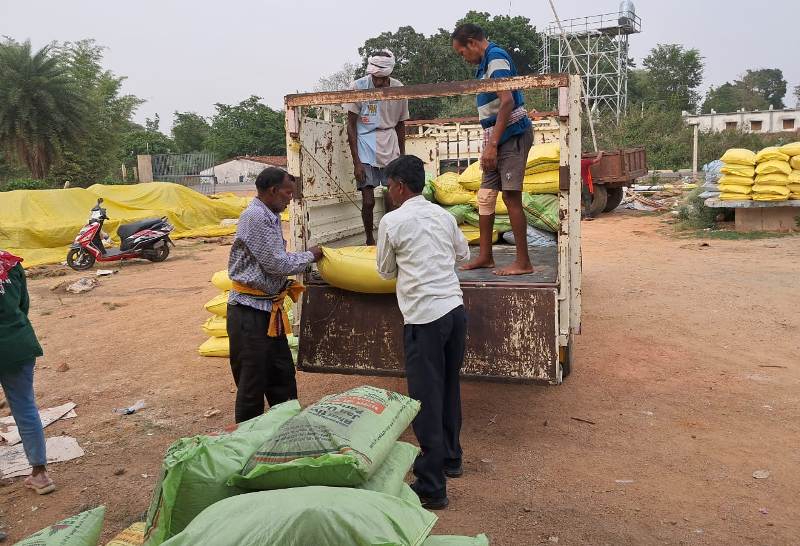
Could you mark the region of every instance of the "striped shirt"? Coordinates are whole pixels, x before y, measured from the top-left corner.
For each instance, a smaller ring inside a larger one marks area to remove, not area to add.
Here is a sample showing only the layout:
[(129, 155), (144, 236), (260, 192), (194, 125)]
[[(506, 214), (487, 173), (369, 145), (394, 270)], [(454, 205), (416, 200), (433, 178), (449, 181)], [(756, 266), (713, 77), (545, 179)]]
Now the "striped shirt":
[[(485, 52), (482, 60), (476, 71), (475, 77), (479, 79), (492, 78), (504, 78), (518, 75), (512, 60), (506, 51), (495, 44), (490, 42)], [(501, 103), (496, 92), (478, 93), (476, 100), (480, 122), (483, 128), (487, 129), (494, 126), (496, 122)], [(498, 144), (501, 144), (513, 137), (523, 133), (531, 128), (531, 122), (526, 115), (513, 123), (509, 123), (500, 138)], [(517, 111), (525, 106), (523, 94), (520, 90), (512, 91), (514, 102), (513, 110)]]
[[(228, 268), (230, 279), (251, 288), (259, 290), (271, 295), (279, 294), (287, 285), (287, 276), (303, 272), (315, 259), (311, 252), (290, 253), (286, 251), (286, 242), (283, 237), (280, 217), (272, 211), (259, 199), (255, 198), (240, 217), (235, 239), (231, 249)], [(263, 311), (271, 311), (272, 302), (262, 298), (257, 298), (231, 290), (229, 296), (228, 303), (245, 305)]]

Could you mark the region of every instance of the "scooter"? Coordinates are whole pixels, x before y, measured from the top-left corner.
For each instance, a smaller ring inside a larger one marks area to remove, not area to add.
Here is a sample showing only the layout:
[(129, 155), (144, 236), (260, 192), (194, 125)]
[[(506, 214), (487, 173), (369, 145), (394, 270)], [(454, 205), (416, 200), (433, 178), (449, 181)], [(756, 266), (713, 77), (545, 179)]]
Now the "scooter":
[(169, 244), (174, 245), (168, 234), (175, 229), (165, 217), (148, 219), (118, 226), (117, 234), (121, 242), (119, 249), (106, 249), (103, 243), (102, 228), (104, 221), (109, 219), (105, 208), (102, 207), (103, 199), (99, 198), (96, 205), (92, 208), (88, 222), (79, 232), (70, 248), (66, 258), (67, 263), (73, 270), (80, 271), (89, 269), (97, 262), (111, 262), (139, 258), (147, 259), (152, 262), (162, 262), (168, 258), (170, 251)]

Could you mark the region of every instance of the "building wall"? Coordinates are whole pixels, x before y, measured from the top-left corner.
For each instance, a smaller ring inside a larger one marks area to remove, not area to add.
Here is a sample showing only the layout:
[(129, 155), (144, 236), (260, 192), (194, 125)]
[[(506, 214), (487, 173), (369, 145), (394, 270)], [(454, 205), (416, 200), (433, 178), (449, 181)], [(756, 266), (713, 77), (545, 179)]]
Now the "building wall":
[(747, 132), (766, 133), (771, 133), (791, 131), (800, 131), (800, 109), (786, 109), (772, 110), (761, 111), (742, 111), (730, 113), (714, 113), (699, 115), (690, 115), (684, 112), (684, 119), (688, 125), (699, 124), (700, 131), (712, 131), (717, 132), (729, 129), (734, 129)]
[[(236, 159), (215, 166), (212, 172), (216, 175), (218, 184), (253, 184), (255, 179), (262, 170), (270, 166), (264, 163), (243, 159)], [(205, 170), (202, 174), (206, 174)]]

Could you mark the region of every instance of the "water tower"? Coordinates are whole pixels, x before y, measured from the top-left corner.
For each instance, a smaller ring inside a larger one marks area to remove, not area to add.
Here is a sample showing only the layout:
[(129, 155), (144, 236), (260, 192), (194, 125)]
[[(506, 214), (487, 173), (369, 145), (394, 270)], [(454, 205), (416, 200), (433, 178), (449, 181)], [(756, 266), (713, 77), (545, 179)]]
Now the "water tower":
[(641, 20), (636, 14), (632, 0), (623, 0), (617, 12), (565, 20), (560, 23), (564, 33), (555, 22), (551, 22), (542, 35), (543, 47), (541, 73), (576, 73), (570, 54), (570, 47), (576, 59), (578, 68), (577, 72), (582, 76), (590, 107), (594, 113), (612, 113), (617, 120), (627, 111), (628, 54), (629, 35), (641, 32)]

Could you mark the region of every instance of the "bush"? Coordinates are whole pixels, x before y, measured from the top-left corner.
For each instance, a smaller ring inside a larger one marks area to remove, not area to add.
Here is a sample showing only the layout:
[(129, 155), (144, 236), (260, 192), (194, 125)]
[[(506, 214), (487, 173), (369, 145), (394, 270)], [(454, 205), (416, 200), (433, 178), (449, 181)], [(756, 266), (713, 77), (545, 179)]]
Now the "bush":
[(697, 188), (688, 195), (686, 201), (680, 208), (678, 212), (678, 218), (685, 227), (689, 228), (700, 229), (711, 228), (715, 227), (717, 217), (723, 209), (710, 208), (705, 206), (704, 201), (700, 196), (704, 190), (703, 188)]
[(28, 179), (12, 179), (0, 185), (0, 191), (28, 190), (51, 189), (55, 187), (52, 183), (44, 180)]

